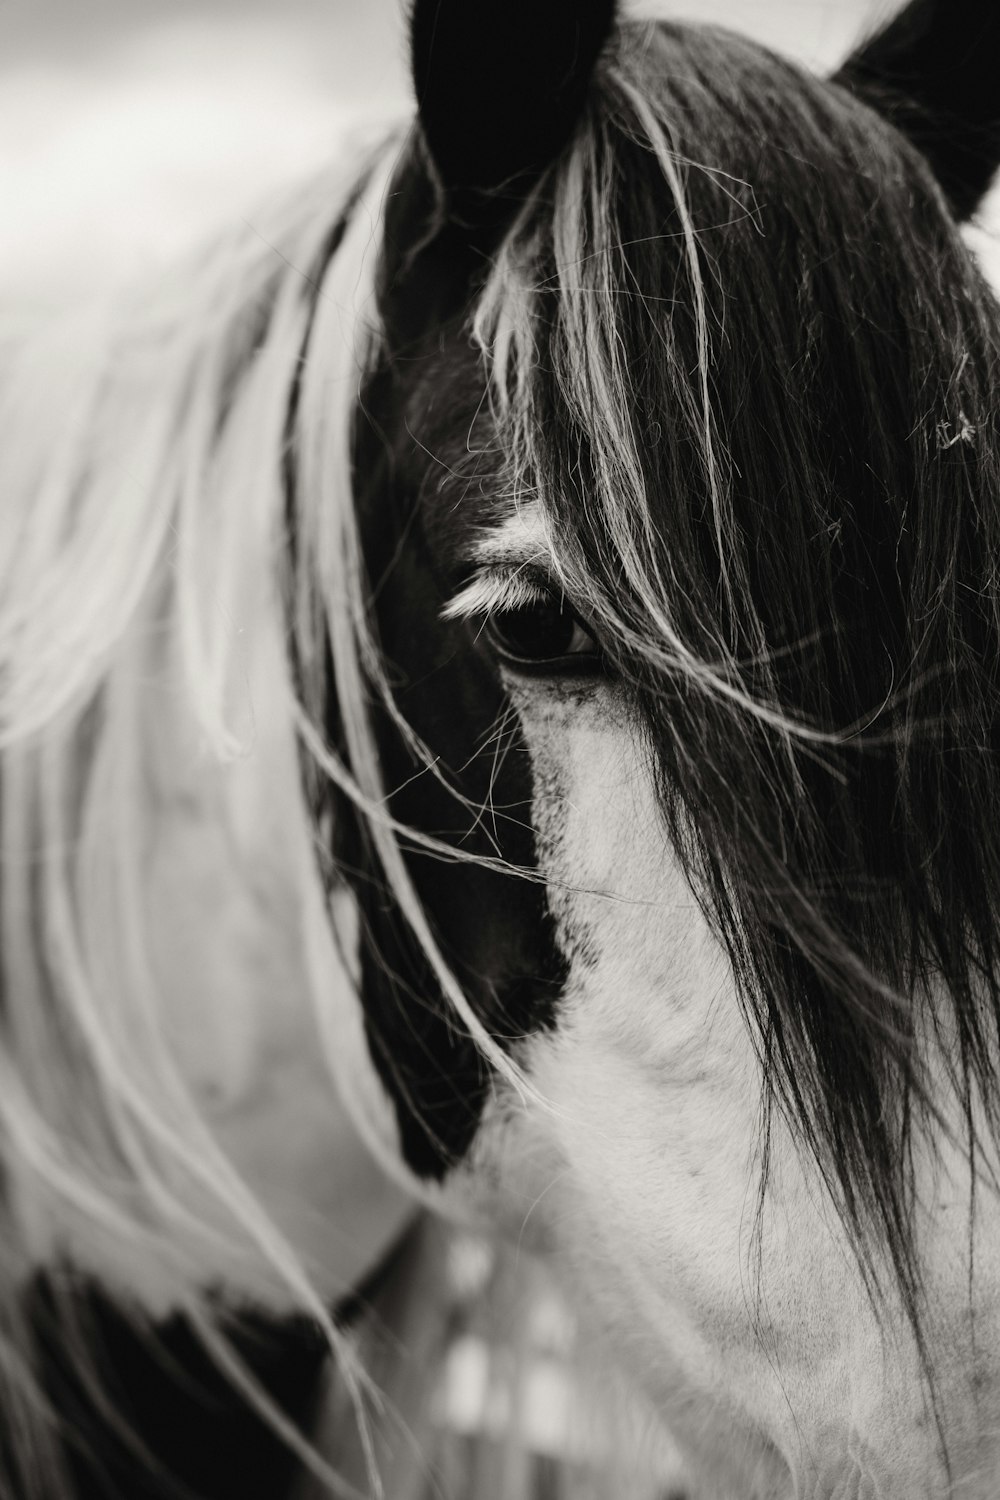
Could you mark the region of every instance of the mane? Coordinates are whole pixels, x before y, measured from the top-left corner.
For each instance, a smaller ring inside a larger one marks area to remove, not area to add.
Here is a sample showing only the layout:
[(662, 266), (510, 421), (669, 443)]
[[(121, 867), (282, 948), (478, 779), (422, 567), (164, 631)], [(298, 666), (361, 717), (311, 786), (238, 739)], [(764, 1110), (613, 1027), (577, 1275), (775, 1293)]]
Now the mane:
[[(509, 495), (540, 510), (569, 600), (598, 637), (628, 697), (658, 780), (665, 829), (733, 969), (764, 1075), (761, 1200), (775, 1105), (816, 1162), (848, 1229), (873, 1297), (897, 1285), (919, 1339), (924, 1290), (914, 1248), (913, 1158), (957, 1132), (973, 1183), (999, 1120), (997, 919), (1000, 878), (997, 640), (1000, 336), (997, 308), (924, 161), (888, 124), (844, 91), (722, 30), (625, 26), (570, 150), (542, 183), (500, 252), (475, 312), (478, 339), (489, 364)], [(928, 1065), (944, 1066), (950, 1097), (931, 1096)]]
[[(665, 829), (731, 962), (763, 1069), (762, 1193), (773, 1109), (780, 1108), (824, 1175), (873, 1287), (892, 1276), (919, 1333), (923, 1290), (913, 1241), (912, 1162), (951, 1113), (928, 1086), (928, 1045), (944, 1059), (971, 1170), (1000, 1123), (997, 915), (1000, 893), (997, 679), (1000, 318), (923, 160), (878, 116), (756, 46), (718, 31), (623, 25), (572, 142), (530, 195), (466, 311), (491, 399), (510, 503), (539, 506), (570, 599), (601, 637), (657, 774)], [(0, 1392), (11, 1430), (0, 1486), (27, 1495), (55, 1461), (19, 1295), (38, 1254), (63, 1250), (53, 1227), (66, 1219), (131, 1248), (163, 1277), (236, 1383), (283, 1425), (224, 1344), (200, 1289), (219, 1259), (263, 1302), (276, 1287), (321, 1328), (360, 1404), (367, 1381), (304, 1265), (242, 1182), (181, 1078), (161, 1026), (144, 883), (160, 758), (185, 756), (223, 808), (225, 775), (254, 751), (258, 708), (241, 627), (256, 612), (278, 645), (276, 687), (302, 759), (296, 811), (303, 889), (335, 886), (317, 789), (332, 782), (364, 817), (391, 893), (461, 1024), (512, 1087), (529, 1088), (450, 973), (404, 865), (404, 842), (436, 843), (388, 815), (370, 718), (370, 687), (393, 712), (353, 515), (352, 426), (362, 381), (383, 350), (374, 297), (383, 200), (401, 144), (397, 134), (358, 171), (321, 176), (143, 296), (22, 348), (8, 364), (0, 397), (4, 525), (0, 558), (0, 1134), (5, 1256), (0, 1274)], [(334, 1493), (339, 1481), (284, 1423), (285, 1436)], [(167, 694), (177, 718), (165, 747), (154, 702)], [(316, 1030), (349, 1101), (317, 996)], [(359, 1128), (390, 1172), (393, 1161), (357, 1108)]]
[[(116, 1414), (75, 1292), (96, 1252), (109, 1273), (136, 1264), (156, 1303), (152, 1316), (125, 1295), (121, 1324), (153, 1340), (155, 1317), (181, 1313), (213, 1365), (330, 1494), (388, 1493), (411, 1492), (412, 1475), (393, 1471), (398, 1453), (475, 1465), (462, 1432), (448, 1458), (430, 1424), (428, 1381), (447, 1378), (449, 1351), (474, 1319), (476, 1347), (499, 1350), (488, 1379), (509, 1401), (535, 1355), (519, 1301), (532, 1305), (531, 1277), (453, 1277), (447, 1235), (418, 1235), (359, 1325), (346, 1334), (334, 1320), (315, 1275), (243, 1180), (177, 1066), (176, 1037), (165, 1034), (154, 956), (158, 915), (148, 896), (153, 827), (166, 780), (180, 775), (225, 830), (233, 781), (253, 762), (271, 720), (286, 722), (300, 903), (328, 902), (322, 918), (353, 967), (315, 786), (333, 782), (375, 831), (392, 894), (469, 1031), (518, 1088), (528, 1086), (473, 1012), (437, 949), (399, 855), (401, 831), (386, 812), (361, 663), (384, 683), (384, 668), (366, 622), (368, 584), (359, 566), (353, 502), (352, 425), (360, 388), (382, 345), (374, 292), (383, 199), (401, 148), (398, 131), (295, 189), (156, 283), (12, 346), (0, 396), (2, 494), (9, 518), (0, 559), (0, 1022), (0, 1164), (5, 1258), (0, 1283), (0, 1491), (32, 1500), (75, 1492), (58, 1433), (73, 1435), (49, 1388), (44, 1367), (55, 1345), (60, 1371), (138, 1459), (144, 1450)], [(226, 1321), (241, 1297), (250, 1308), (296, 1310), (336, 1359), (322, 1448), (306, 1440), (256, 1378)], [(326, 993), (314, 986), (315, 1039), (362, 1138), (390, 1177), (400, 1170), (346, 1072)], [(339, 664), (338, 711), (351, 752), (327, 741), (326, 662), (331, 648)], [(397, 1354), (399, 1329), (423, 1351), (419, 1381)], [(630, 1480), (636, 1416), (625, 1411)], [(248, 880), (234, 845), (231, 880)], [(263, 639), (267, 681), (254, 660)]]
[[(31, 1495), (55, 1463), (20, 1297), (33, 1268), (70, 1254), (61, 1225), (86, 1242), (93, 1231), (132, 1259), (186, 1311), (219, 1361), (335, 1490), (331, 1475), (251, 1381), (218, 1331), (200, 1290), (223, 1264), (248, 1296), (268, 1305), (276, 1288), (325, 1332), (357, 1397), (365, 1381), (305, 1267), (242, 1182), (180, 1075), (163, 1029), (152, 955), (156, 915), (145, 896), (161, 769), (172, 758), (202, 787), (225, 824), (225, 779), (256, 750), (261, 683), (251, 679), (251, 643), (263, 630), (277, 639), (279, 709), (293, 722), (294, 691), (281, 647), (286, 423), (321, 274), (327, 295), (364, 298), (364, 267), (383, 174), (396, 145), (376, 152), (359, 179), (357, 164), (318, 176), (152, 288), (22, 345), (7, 366), (0, 410), (5, 525), (0, 563), (0, 862), (3, 866), (0, 1158), (4, 1188), (1, 1376), (8, 1435), (3, 1491)], [(330, 349), (325, 378), (342, 382), (344, 421), (355, 389), (357, 347), (350, 326)], [(312, 863), (305, 805), (298, 797), (304, 873)], [(369, 178), (373, 197), (356, 203)]]

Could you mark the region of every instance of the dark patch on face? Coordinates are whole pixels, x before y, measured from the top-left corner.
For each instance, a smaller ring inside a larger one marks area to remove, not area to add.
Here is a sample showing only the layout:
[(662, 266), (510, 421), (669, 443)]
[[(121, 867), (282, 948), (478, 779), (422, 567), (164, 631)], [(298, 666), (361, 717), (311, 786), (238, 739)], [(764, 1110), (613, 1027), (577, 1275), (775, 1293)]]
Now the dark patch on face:
[[(367, 383), (360, 406), (355, 444), (356, 499), (375, 627), (399, 710), (431, 753), (443, 782), (414, 755), (381, 702), (372, 708), (381, 767), (393, 817), (464, 852), (535, 871), (536, 857), (531, 818), (532, 782), (528, 753), (495, 664), (477, 642), (473, 625), (439, 618), (457, 583), (474, 536), (489, 521), (496, 476), (496, 455), (469, 453), (489, 424), (475, 422), (483, 378), (470, 349), (456, 338), (440, 350), (385, 364)], [(334, 860), (357, 899), (362, 931), (362, 991), (366, 1031), (375, 1066), (396, 1107), (404, 1155), (414, 1172), (437, 1179), (467, 1151), (475, 1133), (490, 1084), (489, 1068), (444, 997), (427, 959), (389, 893), (368, 833), (351, 807), (343, 803), (334, 810)], [(426, 853), (403, 840), (404, 858), (431, 929), (476, 1013), (501, 1045), (513, 1049), (526, 1034), (550, 1025), (565, 973), (539, 882)], [(327, 732), (341, 739), (332, 720)]]
[[(181, 1314), (152, 1325), (140, 1323), (95, 1284), (56, 1273), (36, 1276), (23, 1305), (40, 1384), (60, 1421), (60, 1457), (71, 1481), (74, 1500), (235, 1500), (283, 1500), (302, 1468), (297, 1459), (212, 1362), (190, 1323)], [(317, 1419), (328, 1349), (320, 1330), (309, 1320), (245, 1313), (225, 1326), (234, 1347), (270, 1399), (305, 1437)], [(37, 1474), (19, 1468), (6, 1424), (0, 1422), (0, 1481), (9, 1500), (68, 1500), (64, 1489), (40, 1494)]]

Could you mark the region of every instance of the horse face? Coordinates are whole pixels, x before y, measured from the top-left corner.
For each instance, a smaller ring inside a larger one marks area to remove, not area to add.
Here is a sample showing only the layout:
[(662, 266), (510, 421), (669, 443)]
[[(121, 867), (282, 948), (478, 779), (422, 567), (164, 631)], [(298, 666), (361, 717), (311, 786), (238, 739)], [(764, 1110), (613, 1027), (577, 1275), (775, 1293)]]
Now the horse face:
[[(947, 945), (904, 951), (903, 931), (939, 920), (911, 873), (936, 861), (955, 894), (968, 879), (948, 850), (971, 805), (940, 824), (921, 855), (892, 809), (932, 779), (941, 754), (907, 742), (905, 792), (893, 750), (873, 748), (862, 765), (835, 737), (888, 701), (884, 670), (912, 650), (915, 596), (936, 570), (909, 540), (935, 536), (949, 484), (983, 490), (958, 430), (976, 426), (971, 388), (929, 447), (907, 457), (931, 374), (919, 351), (932, 341), (958, 382), (971, 370), (973, 333), (954, 301), (931, 328), (904, 244), (925, 234), (927, 262), (967, 283), (940, 193), (908, 147), (833, 91), (804, 98), (795, 152), (768, 151), (770, 101), (799, 85), (720, 50), (711, 57), (753, 83), (756, 160), (683, 146), (705, 98), (706, 52), (674, 79), (680, 149), (712, 183), (696, 228), (724, 224), (702, 277), (671, 149), (635, 143), (648, 121), (634, 71), (540, 187), (542, 161), (509, 159), (470, 182), (474, 141), (452, 161), (436, 104), (421, 96), (424, 131), (390, 198), (380, 302), (389, 345), (363, 396), (354, 465), (373, 616), (398, 708), (430, 753), (415, 754), (388, 705), (373, 714), (394, 816), (457, 850), (455, 865), (403, 843), (409, 876), (439, 948), (491, 1038), (532, 1086), (526, 1103), (457, 1023), (417, 942), (391, 914), (361, 822), (347, 817), (339, 855), (363, 910), (363, 996), (371, 1058), (396, 1111), (402, 1155), (418, 1178), (440, 1180), (442, 1205), (558, 1255), (656, 1405), (711, 1481), (751, 1494), (943, 1494), (950, 1475), (994, 1471), (995, 1331), (998, 1279), (984, 1251), (997, 1227), (992, 1197), (972, 1215), (961, 1089), (934, 1092), (936, 1143), (909, 1129), (909, 1109), (950, 1069), (940, 1010), (896, 1007), (895, 994), (949, 965)], [(915, 68), (908, 37), (927, 63), (927, 34), (910, 17), (842, 72), (840, 85), (877, 96)], [(987, 111), (976, 106), (969, 142), (928, 154), (951, 207), (964, 213), (989, 176)], [(926, 149), (932, 116), (910, 96), (894, 115)], [(748, 278), (754, 236), (770, 236), (770, 275)], [(605, 154), (617, 111), (631, 110), (619, 159)], [(571, 128), (564, 117), (539, 127), (550, 157)], [(766, 212), (793, 191), (787, 161), (807, 212)], [(720, 141), (739, 133), (740, 103), (719, 116)], [(617, 191), (621, 214), (603, 240), (601, 213)], [(886, 1233), (865, 1259), (858, 1242), (873, 1224)], [(866, 283), (852, 232), (867, 225)], [(906, 1156), (906, 1194), (897, 1197), (893, 1162)], [(914, 673), (904, 695), (913, 704), (930, 678)], [(581, 200), (589, 234), (565, 230)], [(833, 168), (823, 141), (844, 128)], [(745, 507), (722, 514), (723, 488)], [(709, 330), (724, 352), (707, 362)]]
[[(462, 755), (445, 763), (458, 783), (483, 752), (490, 788), (472, 816), (452, 810), (450, 825), (422, 823), (466, 845), (486, 821), (493, 852), (542, 881), (457, 866), (462, 904), (424, 876), (441, 863), (411, 855), (413, 877), (451, 957), (490, 996), (504, 995), (513, 952), (524, 966), (544, 954), (536, 987), (524, 971), (499, 1012), (478, 1006), (534, 1091), (526, 1103), (503, 1078), (466, 1075), (461, 1131), (418, 1136), (413, 1100), (439, 1096), (455, 1051), (411, 1050), (407, 1090), (391, 1070), (379, 1069), (397, 1113), (402, 1154), (415, 1174), (438, 1179), (441, 1210), (551, 1258), (704, 1478), (748, 1496), (855, 1493), (943, 1493), (947, 1475), (904, 1308), (874, 1305), (818, 1166), (782, 1115), (762, 1126), (763, 1070), (725, 946), (706, 913), (668, 831), (653, 735), (638, 694), (607, 662), (583, 615), (559, 591), (567, 567), (538, 508), (504, 506), (500, 444), (487, 419), (488, 398), (467, 340), (455, 338), (426, 359), (397, 412), (394, 472), (412, 504), (408, 537), (423, 536), (421, 587), (433, 602), (434, 652), (418, 634), (410, 642), (407, 681), (431, 682), (446, 660), (455, 673), (446, 702), (469, 707), (469, 682), (492, 683), (499, 698), (481, 698), (482, 718), (464, 721)], [(973, 1340), (967, 1290), (968, 1182), (962, 1152), (919, 1163), (920, 1250), (935, 1300), (930, 1336), (947, 1354), (937, 1395), (949, 1411), (949, 1459), (968, 1471), (995, 1459), (968, 1414), (1000, 1374)], [(976, 1328), (990, 1327), (998, 1281), (983, 1257)], [(392, 567), (384, 576), (380, 615), (386, 633), (402, 599)], [(981, 1205), (976, 1241), (984, 1258), (998, 1216), (994, 1202)], [(409, 796), (428, 774), (413, 763), (406, 782)], [(366, 1024), (385, 1048), (376, 1002)], [(393, 418), (372, 414), (383, 437)], [(453, 424), (461, 391), (467, 416)], [(405, 1047), (399, 1021), (391, 1042)]]

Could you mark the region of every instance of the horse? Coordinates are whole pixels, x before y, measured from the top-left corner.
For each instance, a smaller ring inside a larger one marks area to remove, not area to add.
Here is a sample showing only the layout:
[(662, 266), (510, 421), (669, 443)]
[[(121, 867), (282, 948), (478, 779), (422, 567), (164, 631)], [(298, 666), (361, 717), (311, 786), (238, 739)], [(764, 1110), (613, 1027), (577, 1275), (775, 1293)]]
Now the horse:
[[(994, 1497), (1000, 1474), (1000, 937), (1000, 424), (1000, 310), (962, 235), (1000, 162), (1000, 9), (971, 0), (913, 0), (825, 79), (721, 28), (623, 18), (612, 0), (415, 0), (409, 25), (416, 117), (296, 188), (159, 282), (6, 350), (0, 395), (0, 995), (2, 1228), (0, 1493), (9, 1498), (448, 1494), (428, 1455), (442, 1351), (499, 1266), (548, 1265), (578, 1322), (600, 1402), (620, 1382), (626, 1416), (677, 1446), (691, 1497)], [(461, 1479), (452, 1494), (600, 1493), (577, 1447), (551, 1472)], [(499, 1338), (511, 1334), (514, 1302), (499, 1297)]]

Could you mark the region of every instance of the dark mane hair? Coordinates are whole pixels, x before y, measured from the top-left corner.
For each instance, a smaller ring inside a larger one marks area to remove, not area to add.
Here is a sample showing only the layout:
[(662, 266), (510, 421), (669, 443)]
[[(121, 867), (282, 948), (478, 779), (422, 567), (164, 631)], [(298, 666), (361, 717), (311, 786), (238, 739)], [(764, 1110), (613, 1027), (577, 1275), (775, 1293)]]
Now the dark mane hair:
[(974, 1160), (979, 1108), (993, 1131), (999, 1119), (997, 914), (1000, 904), (998, 628), (1000, 316), (924, 159), (886, 122), (840, 86), (815, 79), (755, 44), (719, 30), (623, 25), (617, 50), (598, 70), (590, 108), (566, 155), (541, 183), (502, 251), (477, 313), (481, 343), (497, 355), (498, 418), (513, 489), (537, 497), (550, 521), (569, 599), (592, 624), (628, 691), (657, 769), (665, 827), (731, 960), (763, 1065), (766, 1123), (777, 1102), (820, 1163), (875, 1289), (887, 1263), (918, 1329), (921, 1285), (912, 1242), (912, 1174), (920, 1127), (939, 1119), (926, 1085), (927, 1045), (943, 1052)]

